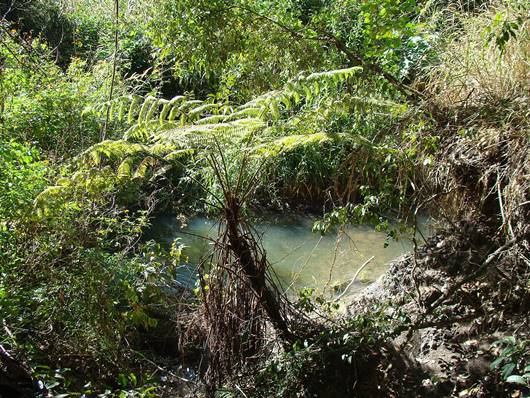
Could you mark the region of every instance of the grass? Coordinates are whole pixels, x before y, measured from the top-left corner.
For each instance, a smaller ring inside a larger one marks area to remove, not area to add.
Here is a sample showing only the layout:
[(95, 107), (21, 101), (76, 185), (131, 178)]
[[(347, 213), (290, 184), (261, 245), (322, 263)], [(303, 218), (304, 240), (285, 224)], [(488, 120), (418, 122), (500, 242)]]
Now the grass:
[[(529, 114), (521, 115), (520, 112), (528, 112), (530, 81), (530, 19), (528, 15), (530, 4), (512, 0), (509, 2), (501, 2), (487, 11), (474, 16), (461, 14), (459, 23), (460, 29), (440, 33), (440, 37), (444, 37), (440, 45), (444, 47), (440, 53), (438, 64), (429, 71), (427, 92), (439, 108), (460, 112), (466, 109), (475, 111), (480, 108), (493, 112), (498, 111), (505, 123), (511, 118), (521, 119)], [(513, 36), (502, 37), (511, 23), (517, 24), (513, 29)]]

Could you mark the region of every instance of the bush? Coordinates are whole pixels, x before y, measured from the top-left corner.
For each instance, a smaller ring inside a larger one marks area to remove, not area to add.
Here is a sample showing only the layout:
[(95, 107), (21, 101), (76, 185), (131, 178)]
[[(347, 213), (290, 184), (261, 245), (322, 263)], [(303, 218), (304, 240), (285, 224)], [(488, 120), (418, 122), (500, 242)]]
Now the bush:
[[(4, 109), (0, 123), (2, 136), (10, 137), (22, 142), (29, 142), (51, 155), (60, 158), (73, 155), (98, 141), (100, 132), (100, 121), (91, 114), (83, 114), (84, 109), (90, 104), (104, 102), (108, 91), (106, 86), (107, 68), (105, 63), (97, 65), (91, 72), (87, 71), (86, 62), (74, 60), (65, 72), (49, 61), (36, 63), (35, 59), (28, 55), (15, 58), (12, 53), (2, 48), (0, 51), (5, 60), (4, 71), (0, 76), (0, 93)], [(35, 41), (33, 45), (36, 52), (47, 49)]]
[[(41, 369), (71, 369), (73, 374), (52, 389), (52, 393), (79, 391), (88, 380), (96, 381), (98, 386), (118, 387), (119, 373), (137, 370), (139, 361), (133, 350), (149, 344), (148, 332), (157, 326), (159, 320), (167, 321), (177, 314), (169, 310), (174, 307), (179, 291), (175, 282), (178, 258), (173, 258), (151, 243), (137, 244), (148, 223), (145, 211), (131, 212), (114, 204), (120, 193), (120, 186), (104, 171), (95, 176), (84, 175), (79, 186), (72, 188), (73, 194), (43, 199), (41, 194), (36, 204), (47, 201), (46, 211), (37, 212), (29, 194), (26, 208), (17, 222), (11, 222), (9, 239), (0, 239), (0, 315), (9, 334), (0, 338), (0, 343), (9, 349), (23, 347), (30, 364)], [(138, 385), (149, 380), (141, 372), (136, 374)], [(167, 329), (163, 333), (172, 335), (174, 331)], [(4, 213), (8, 204), (1, 203)]]
[(0, 141), (0, 190), (2, 194), (0, 197), (0, 219), (5, 223), (9, 220), (13, 220), (23, 215), (30, 205), (38, 192), (42, 189), (46, 182), (45, 178), (46, 166), (44, 162), (39, 161), (39, 154), (36, 149), (25, 146), (14, 141), (10, 141), (4, 142)]
[(49, 48), (53, 49), (53, 55), (59, 65), (66, 67), (70, 61), (74, 47), (74, 25), (61, 10), (57, 2), (52, 1), (34, 0), (13, 0), (0, 3), (0, 14), (13, 23), (20, 31), (20, 32), (33, 37), (40, 37), (47, 43)]

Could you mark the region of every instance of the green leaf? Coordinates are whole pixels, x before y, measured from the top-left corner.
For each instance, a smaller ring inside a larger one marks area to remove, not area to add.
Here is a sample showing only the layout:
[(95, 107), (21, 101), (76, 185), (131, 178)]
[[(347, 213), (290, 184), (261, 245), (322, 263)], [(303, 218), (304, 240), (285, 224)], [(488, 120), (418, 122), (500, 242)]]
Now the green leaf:
[(503, 362), (505, 358), (504, 357), (500, 357), (496, 359), (490, 364), (490, 369), (492, 369), (492, 370), (496, 368)]
[(316, 96), (317, 95), (320, 93), (320, 86), (318, 81), (315, 81), (313, 84), (313, 90)]
[(508, 336), (510, 337), (506, 337), (504, 340), (508, 343), (512, 345), (515, 345), (516, 344), (516, 340), (514, 336)]
[(151, 120), (153, 116), (158, 109), (160, 104), (159, 100), (155, 100), (149, 109), (146, 116), (145, 115), (145, 120), (147, 121)]
[(118, 380), (119, 384), (123, 387), (126, 387), (128, 383), (128, 380), (125, 374), (121, 373), (118, 376)]
[(278, 104), (275, 100), (272, 100), (270, 106), (271, 104), (270, 110), (271, 108), (272, 115), (274, 119), (279, 119), (280, 117), (280, 113), (279, 109)]
[(120, 101), (119, 105), (118, 116), (118, 121), (121, 122), (123, 121), (124, 113), (126, 104), (125, 101)]
[(125, 178), (130, 176), (132, 168), (133, 160), (131, 157), (128, 157), (122, 161), (117, 170), (118, 178)]
[(171, 104), (169, 101), (164, 103), (162, 110), (160, 113), (159, 118), (160, 124), (163, 124), (165, 121), (170, 109), (171, 105)]
[(58, 381), (54, 381), (48, 384), (46, 384), (46, 388), (50, 390), (58, 386), (59, 386), (60, 383)]
[(507, 379), (512, 373), (516, 366), (516, 365), (512, 363), (508, 363), (502, 367), (502, 375), (503, 379)]
[(147, 114), (152, 107), (150, 105), (152, 101), (158, 102), (157, 101), (157, 99), (153, 97), (149, 96), (150, 97), (146, 97), (142, 105), (137, 119), (138, 123), (142, 123), (144, 121)]
[(519, 375), (512, 375), (506, 378), (506, 382), (511, 383), (523, 385), (526, 385), (527, 383), (524, 377), (523, 377)]
[(129, 108), (128, 115), (128, 123), (131, 124), (133, 123), (134, 119), (134, 114), (137, 106), (141, 99), (142, 98), (138, 96), (134, 96), (133, 98), (132, 96), (132, 101)]
[(280, 100), (284, 105), (286, 110), (287, 110), (291, 109), (292, 105), (290, 100), (288, 96), (287, 95), (283, 95)]
[(130, 373), (129, 376), (129, 378), (131, 382), (132, 386), (136, 386), (137, 384), (137, 378), (135, 374), (134, 373)]
[(174, 121), (176, 117), (179, 113), (180, 112), (179, 109), (180, 107), (177, 105), (176, 105), (171, 109), (168, 120), (170, 121)]

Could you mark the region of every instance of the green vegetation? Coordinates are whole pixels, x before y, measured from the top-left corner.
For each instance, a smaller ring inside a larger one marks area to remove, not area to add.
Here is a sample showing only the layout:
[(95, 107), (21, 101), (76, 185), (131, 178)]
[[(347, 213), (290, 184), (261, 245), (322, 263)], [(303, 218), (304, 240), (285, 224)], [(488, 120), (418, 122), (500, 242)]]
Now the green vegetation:
[[(0, 396), (89, 396), (112, 397), (201, 396), (231, 397), (290, 396), (530, 396), (528, 312), (530, 308), (529, 210), (530, 174), (530, 8), (527, 1), (291, 0), (100, 1), (88, 0), (16, 0), (0, 3), (0, 354)], [(441, 222), (438, 240), (415, 241), (408, 268), (393, 267), (404, 301), (399, 309), (392, 298), (353, 304), (316, 296), (308, 286), (295, 300), (278, 291), (267, 258), (247, 221), (265, 211), (321, 211), (314, 233), (331, 233), (349, 224), (367, 224), (397, 239), (425, 211)], [(477, 340), (498, 340), (487, 354), (489, 376), (476, 382), (473, 371), (455, 368), (447, 381), (407, 357), (415, 333), (430, 327), (461, 328), (468, 325)], [(181, 281), (188, 267), (185, 248), (176, 240), (169, 249), (149, 239), (152, 220), (160, 213), (179, 213), (183, 219), (199, 213), (220, 219), (225, 227), (210, 256), (194, 273), (192, 290)]]

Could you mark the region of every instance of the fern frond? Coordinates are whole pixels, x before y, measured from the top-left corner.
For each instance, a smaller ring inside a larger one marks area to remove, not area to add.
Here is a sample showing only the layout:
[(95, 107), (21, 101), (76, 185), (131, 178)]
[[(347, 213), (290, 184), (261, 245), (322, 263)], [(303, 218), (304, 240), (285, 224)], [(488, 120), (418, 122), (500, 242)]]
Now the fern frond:
[(264, 109), (265, 108), (251, 107), (246, 107), (231, 114), (227, 116), (225, 120), (228, 121), (232, 121), (237, 120), (243, 118), (260, 118), (266, 113)]
[(132, 124), (135, 116), (136, 109), (141, 100), (141, 97), (139, 96), (134, 95), (129, 97), (130, 102), (131, 102), (129, 107), (127, 120), (129, 124)]
[(192, 155), (196, 152), (195, 151), (194, 149), (180, 149), (171, 152), (165, 156), (164, 157), (165, 160), (171, 161), (184, 158), (188, 156)]
[(157, 161), (154, 157), (150, 156), (145, 156), (147, 157), (143, 158), (136, 170), (133, 178), (144, 178), (149, 167), (153, 167), (156, 165)]
[(212, 124), (219, 123), (227, 121), (227, 116), (223, 115), (214, 115), (199, 119), (194, 123), (198, 125), (208, 124)]
[(179, 108), (179, 110), (182, 114), (185, 110), (195, 108), (194, 104), (195, 105), (198, 106), (204, 103), (203, 101), (199, 100), (187, 100), (189, 101), (185, 101)]
[(48, 207), (48, 204), (53, 202), (65, 192), (66, 188), (63, 184), (59, 186), (51, 186), (47, 188), (43, 191), (35, 198), (34, 203), (35, 208), (42, 214), (45, 214)]
[[(303, 101), (308, 104), (318, 99), (321, 94), (327, 92), (332, 88), (336, 89), (338, 84), (355, 76), (362, 69), (358, 67), (314, 73), (306, 76), (301, 76), (288, 82), (282, 89), (269, 91), (235, 108), (231, 104), (206, 103), (200, 100), (188, 99), (184, 96), (177, 96), (168, 101), (151, 96), (142, 98), (137, 96), (122, 97), (116, 100), (114, 107), (118, 106), (118, 119), (123, 118), (124, 104), (129, 102), (128, 120), (133, 122), (124, 135), (124, 139), (145, 142), (165, 142), (190, 147), (184, 142), (187, 138), (195, 141), (194, 137), (212, 134), (219, 136), (228, 136), (231, 130), (238, 130), (236, 136), (241, 138), (241, 128), (248, 128), (247, 135), (251, 134), (257, 128), (262, 128), (265, 123), (272, 123), (296, 111), (293, 107)], [(352, 98), (351, 102), (356, 110), (362, 111), (363, 102)], [(102, 160), (98, 157), (105, 154), (96, 150), (92, 155), (96, 165)]]
[(145, 147), (139, 144), (136, 144), (123, 140), (114, 141), (110, 140), (106, 140), (94, 145), (83, 152), (74, 159), (79, 164), (92, 164), (97, 166), (101, 165), (104, 159), (120, 159), (138, 152), (144, 150)]
[(348, 139), (349, 135), (341, 134), (330, 135), (325, 133), (319, 132), (320, 133), (291, 135), (282, 137), (256, 145), (253, 150), (255, 155), (267, 158), (277, 156), (283, 153), (289, 152), (305, 146), (320, 144), (340, 139)]
[(132, 167), (133, 163), (133, 158), (131, 157), (126, 157), (119, 166), (117, 170), (117, 173), (118, 179), (122, 179), (131, 176)]
[(362, 67), (356, 66), (354, 67), (334, 70), (322, 72), (318, 72), (310, 74), (305, 80), (310, 81), (331, 81), (336, 82), (345, 80), (352, 77), (363, 69)]
[(219, 110), (219, 105), (215, 103), (211, 103), (209, 104), (205, 104), (197, 107), (190, 110), (188, 114), (191, 116), (196, 116), (194, 115), (200, 116), (200, 115), (212, 110), (215, 111)]

